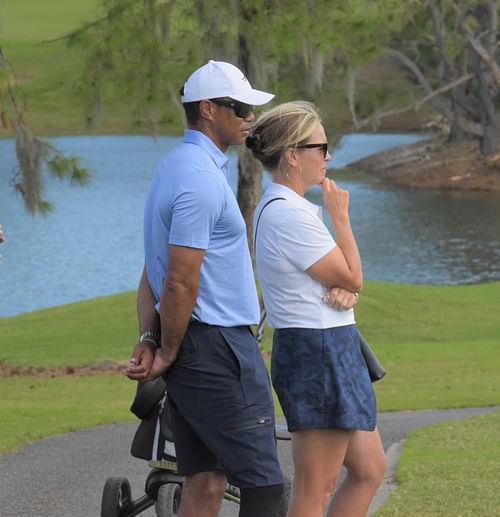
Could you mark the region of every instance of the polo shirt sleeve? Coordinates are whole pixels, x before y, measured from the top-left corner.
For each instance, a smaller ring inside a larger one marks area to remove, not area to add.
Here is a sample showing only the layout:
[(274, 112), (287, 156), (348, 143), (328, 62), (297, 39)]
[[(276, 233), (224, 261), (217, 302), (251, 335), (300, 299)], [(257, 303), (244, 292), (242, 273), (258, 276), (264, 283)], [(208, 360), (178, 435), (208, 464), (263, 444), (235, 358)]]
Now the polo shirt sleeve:
[(316, 262), (332, 250), (336, 244), (332, 236), (320, 218), (304, 210), (295, 208), (287, 210), (278, 227), (278, 231), (277, 238), (280, 251), (295, 267), (302, 271), (305, 271)]
[(204, 172), (191, 175), (183, 181), (172, 203), (172, 216), (169, 240), (169, 244), (202, 249), (207, 249), (215, 224), (222, 214), (224, 206), (224, 190), (219, 179), (212, 174)]

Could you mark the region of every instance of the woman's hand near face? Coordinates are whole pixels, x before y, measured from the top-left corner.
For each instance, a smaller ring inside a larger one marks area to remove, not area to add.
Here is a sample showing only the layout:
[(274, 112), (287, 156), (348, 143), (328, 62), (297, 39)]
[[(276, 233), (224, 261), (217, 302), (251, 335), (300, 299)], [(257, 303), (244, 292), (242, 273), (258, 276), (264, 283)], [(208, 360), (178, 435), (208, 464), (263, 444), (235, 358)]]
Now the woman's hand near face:
[(323, 192), (323, 198), (324, 204), (332, 219), (334, 226), (336, 222), (344, 222), (348, 219), (349, 199), (349, 192), (337, 186), (337, 184), (332, 180), (325, 177), (321, 184)]
[(348, 212), (349, 206), (349, 194), (346, 190), (339, 188), (333, 180), (325, 178), (322, 183), (324, 204), (331, 218), (335, 233), (336, 246), (328, 253), (309, 268), (307, 272), (326, 286), (333, 287), (341, 287), (352, 292), (358, 292), (362, 289), (363, 279), (361, 261), (350, 223)]

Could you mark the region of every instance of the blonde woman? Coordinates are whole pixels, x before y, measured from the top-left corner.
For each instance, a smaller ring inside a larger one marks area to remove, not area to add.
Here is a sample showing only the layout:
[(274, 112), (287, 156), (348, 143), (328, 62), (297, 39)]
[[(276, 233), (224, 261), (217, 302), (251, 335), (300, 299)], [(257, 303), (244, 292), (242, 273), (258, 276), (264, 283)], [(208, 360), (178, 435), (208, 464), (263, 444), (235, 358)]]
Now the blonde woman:
[[(327, 516), (364, 516), (386, 470), (386, 460), (376, 424), (376, 399), (362, 355), (353, 310), (338, 310), (323, 301), (334, 286), (353, 292), (360, 292), (363, 282), (362, 265), (348, 215), (349, 194), (326, 176), (326, 164), (330, 157), (326, 135), (317, 111), (311, 103), (298, 101), (279, 105), (264, 113), (255, 124), (246, 142), (255, 157), (272, 173), (273, 179), (256, 210), (254, 224), (257, 268), (269, 321), (274, 330), (271, 372), (272, 380), (292, 434), (292, 450), (295, 469), (294, 493), (288, 513), (289, 517), (322, 517), (337, 483), (342, 463), (348, 472), (328, 506)], [(321, 209), (304, 198), (304, 194), (312, 185), (321, 185), (324, 205), (335, 229), (335, 241), (321, 220)]]

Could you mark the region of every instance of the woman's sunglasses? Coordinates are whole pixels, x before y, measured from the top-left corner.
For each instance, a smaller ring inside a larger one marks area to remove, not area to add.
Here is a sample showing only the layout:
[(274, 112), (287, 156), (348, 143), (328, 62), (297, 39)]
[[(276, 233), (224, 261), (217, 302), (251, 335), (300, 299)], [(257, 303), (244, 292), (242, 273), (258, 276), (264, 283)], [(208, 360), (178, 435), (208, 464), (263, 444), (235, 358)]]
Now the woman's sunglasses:
[(328, 152), (328, 143), (312, 143), (310, 144), (305, 144), (297, 146), (298, 149), (304, 148), (307, 149), (313, 148), (317, 148), (321, 149), (323, 153), (323, 156), (325, 159)]
[(232, 109), (237, 117), (245, 119), (253, 110), (253, 106), (248, 104), (242, 103), (237, 101), (233, 101), (222, 99), (215, 98), (217, 99), (210, 99), (210, 101), (217, 105), (228, 108)]

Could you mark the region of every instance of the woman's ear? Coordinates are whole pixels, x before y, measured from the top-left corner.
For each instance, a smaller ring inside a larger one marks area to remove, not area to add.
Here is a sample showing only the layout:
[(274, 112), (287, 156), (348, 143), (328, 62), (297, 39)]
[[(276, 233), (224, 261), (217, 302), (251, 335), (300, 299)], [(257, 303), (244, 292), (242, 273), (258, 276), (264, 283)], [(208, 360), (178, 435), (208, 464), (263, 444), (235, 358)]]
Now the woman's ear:
[(297, 150), (293, 148), (288, 148), (285, 152), (284, 154), (284, 158), (287, 164), (292, 167), (296, 167), (298, 165), (297, 154)]

